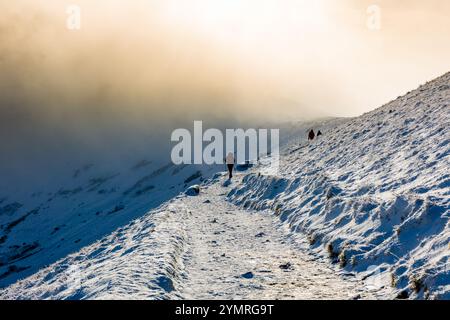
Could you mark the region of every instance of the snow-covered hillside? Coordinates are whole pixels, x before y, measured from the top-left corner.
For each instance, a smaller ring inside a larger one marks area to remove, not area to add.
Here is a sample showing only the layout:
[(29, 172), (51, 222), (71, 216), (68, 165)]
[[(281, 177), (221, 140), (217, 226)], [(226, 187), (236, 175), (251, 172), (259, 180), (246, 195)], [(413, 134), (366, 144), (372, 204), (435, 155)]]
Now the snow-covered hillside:
[[(200, 183), (222, 169), (222, 166), (192, 165), (174, 166), (168, 159), (165, 163), (161, 158), (168, 158), (170, 151), (169, 144), (165, 149), (157, 147), (148, 140), (150, 153), (145, 159), (139, 151), (135, 155), (130, 152), (126, 158), (119, 153), (124, 153), (119, 143), (113, 159), (108, 159), (108, 154), (99, 157), (89, 149), (79, 149), (78, 153), (86, 153), (82, 158), (86, 159), (93, 158), (90, 162), (72, 158), (75, 151), (68, 155), (60, 154), (58, 158), (53, 154), (49, 154), (49, 167), (46, 172), (36, 174), (36, 169), (33, 161), (23, 161), (23, 177), (12, 179), (6, 170), (0, 170), (0, 174), (4, 179), (0, 179), (0, 288), (10, 285), (20, 279), (35, 273), (42, 268), (101, 239), (121, 227), (140, 217), (181, 193), (189, 186)], [(283, 125), (281, 139), (286, 141), (303, 134), (312, 123), (291, 123)], [(333, 125), (341, 120), (329, 119), (319, 122), (325, 126)], [(136, 140), (143, 144), (148, 141), (146, 137), (136, 136)], [(125, 159), (118, 162), (119, 155)], [(33, 173), (28, 178), (26, 172)], [(167, 134), (167, 143), (171, 135)]]
[(255, 172), (245, 177), (244, 182), (229, 194), (229, 199), (245, 208), (256, 209), (270, 209), (291, 227), (292, 231), (306, 234), (311, 244), (311, 250), (319, 255), (326, 255), (347, 270), (361, 272), (369, 276), (377, 273), (383, 286), (392, 286), (402, 296), (425, 298), (450, 298), (450, 77), (449, 73), (374, 111), (336, 127), (314, 142), (287, 146), (282, 159), (281, 171), (278, 176), (263, 176)]
[(202, 181), (218, 170), (213, 167), (164, 165), (145, 160), (137, 160), (133, 163), (124, 164), (123, 168), (115, 170), (106, 169), (100, 165), (85, 165), (67, 172), (60, 180), (65, 181), (63, 185), (49, 185), (43, 182), (41, 189), (31, 192), (13, 193), (2, 190), (0, 201), (0, 288), (13, 283), (18, 279), (34, 273), (43, 267), (56, 261), (92, 243), (151, 210), (180, 193), (188, 186)]
[[(23, 202), (12, 201), (12, 195), (0, 200), (1, 237), (0, 274), (0, 299), (62, 299), (263, 298), (417, 298), (450, 299), (450, 202), (450, 73), (374, 111), (357, 118), (336, 120), (291, 127), (283, 139), (280, 172), (269, 176), (262, 164), (238, 173), (233, 183), (227, 183), (224, 174), (214, 174), (216, 167), (161, 166), (142, 161), (123, 168), (120, 172), (101, 173), (93, 167), (87, 166), (74, 171), (66, 186), (53, 191), (38, 192)], [(313, 142), (306, 142), (306, 131), (311, 125), (325, 133)], [(200, 195), (192, 197), (182, 192), (194, 182), (200, 185)]]

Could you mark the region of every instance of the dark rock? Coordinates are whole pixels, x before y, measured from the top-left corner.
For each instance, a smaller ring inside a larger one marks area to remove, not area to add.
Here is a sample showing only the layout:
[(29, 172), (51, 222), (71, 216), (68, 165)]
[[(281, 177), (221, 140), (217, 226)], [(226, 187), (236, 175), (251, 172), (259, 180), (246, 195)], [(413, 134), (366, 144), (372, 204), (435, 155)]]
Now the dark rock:
[(116, 213), (123, 210), (124, 208), (125, 210), (125, 206), (123, 205), (117, 205), (109, 212), (107, 213), (110, 214)]
[(288, 263), (280, 265), (279, 268), (283, 270), (291, 270), (293, 269), (293, 265), (289, 262)]
[(186, 190), (185, 194), (189, 196), (198, 196), (200, 192), (200, 186), (196, 185), (195, 185), (193, 186), (192, 186)]
[(161, 276), (156, 279), (156, 282), (158, 286), (159, 286), (167, 292), (169, 293), (175, 290), (173, 282), (171, 279), (165, 276)]
[(401, 291), (397, 296), (396, 299), (400, 300), (404, 300), (409, 298), (409, 294), (407, 290), (405, 290)]
[(151, 164), (152, 164), (152, 162), (144, 159), (144, 160), (139, 161), (138, 163), (131, 168), (131, 170), (138, 170)]
[(15, 265), (10, 265), (12, 266), (9, 266), (7, 271), (2, 274), (0, 274), (0, 280), (6, 278), (12, 274), (17, 273), (19, 273), (30, 268), (31, 267), (19, 267)]

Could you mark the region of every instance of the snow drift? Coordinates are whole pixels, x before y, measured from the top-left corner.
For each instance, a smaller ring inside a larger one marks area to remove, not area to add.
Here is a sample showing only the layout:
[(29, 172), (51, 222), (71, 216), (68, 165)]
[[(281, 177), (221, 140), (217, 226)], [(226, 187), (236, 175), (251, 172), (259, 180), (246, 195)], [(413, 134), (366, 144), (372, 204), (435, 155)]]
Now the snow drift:
[(377, 275), (378, 287), (389, 291), (394, 288), (393, 296), (423, 298), (450, 299), (450, 227), (449, 223), (450, 187), (450, 72), (434, 81), (430, 82), (374, 111), (336, 126), (322, 137), (311, 143), (304, 142), (287, 145), (283, 151), (281, 170), (277, 176), (262, 175), (257, 170), (246, 176), (241, 184), (227, 195), (230, 200), (246, 208), (257, 209), (270, 209), (289, 225), (292, 231), (302, 233), (308, 237), (312, 249), (316, 254), (329, 256), (332, 261), (349, 271), (353, 270), (366, 277)]

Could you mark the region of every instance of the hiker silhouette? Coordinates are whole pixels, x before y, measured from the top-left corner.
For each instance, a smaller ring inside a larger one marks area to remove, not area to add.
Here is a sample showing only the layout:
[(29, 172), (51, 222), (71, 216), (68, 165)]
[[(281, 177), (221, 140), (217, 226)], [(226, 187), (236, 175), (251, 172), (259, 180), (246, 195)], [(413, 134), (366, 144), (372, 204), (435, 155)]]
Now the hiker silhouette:
[(308, 135), (308, 140), (314, 140), (315, 136), (314, 130), (312, 128)]
[(228, 167), (229, 179), (231, 180), (233, 176), (233, 172), (235, 160), (233, 153), (229, 152), (226, 158), (227, 169)]

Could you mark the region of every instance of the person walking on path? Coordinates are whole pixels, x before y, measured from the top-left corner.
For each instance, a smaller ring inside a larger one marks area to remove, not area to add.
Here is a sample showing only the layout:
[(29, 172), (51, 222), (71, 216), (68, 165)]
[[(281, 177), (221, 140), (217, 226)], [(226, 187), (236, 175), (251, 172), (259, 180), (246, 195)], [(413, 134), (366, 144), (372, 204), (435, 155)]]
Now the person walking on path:
[(230, 152), (227, 156), (226, 158), (226, 162), (228, 170), (229, 176), (229, 180), (231, 180), (233, 176), (233, 172), (235, 160), (233, 153)]

